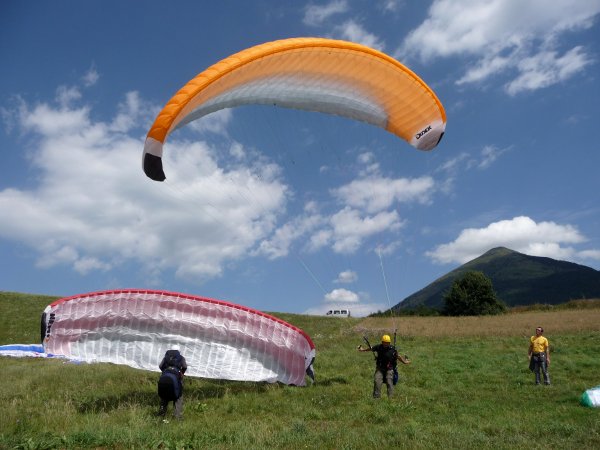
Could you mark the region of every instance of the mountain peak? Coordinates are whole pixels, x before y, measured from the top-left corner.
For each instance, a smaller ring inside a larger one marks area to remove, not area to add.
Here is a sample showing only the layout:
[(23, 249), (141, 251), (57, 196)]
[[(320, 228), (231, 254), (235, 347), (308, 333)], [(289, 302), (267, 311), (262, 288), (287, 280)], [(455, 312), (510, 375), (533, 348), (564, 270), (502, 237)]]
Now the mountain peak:
[(449, 272), (424, 288), (408, 297), (393, 308), (412, 309), (424, 306), (441, 310), (444, 303), (444, 295), (450, 288), (455, 280), (470, 271), (480, 271), (490, 279), (499, 298), (509, 306), (526, 305), (538, 303), (545, 304), (559, 304), (575, 299), (600, 297), (600, 272), (589, 267), (565, 261), (561, 261), (546, 257), (531, 256), (503, 247), (495, 247), (476, 258)]
[(508, 254), (519, 253), (515, 251), (504, 247), (496, 247), (489, 250), (482, 255), (483, 256), (487, 256), (485, 255), (492, 256), (503, 256)]

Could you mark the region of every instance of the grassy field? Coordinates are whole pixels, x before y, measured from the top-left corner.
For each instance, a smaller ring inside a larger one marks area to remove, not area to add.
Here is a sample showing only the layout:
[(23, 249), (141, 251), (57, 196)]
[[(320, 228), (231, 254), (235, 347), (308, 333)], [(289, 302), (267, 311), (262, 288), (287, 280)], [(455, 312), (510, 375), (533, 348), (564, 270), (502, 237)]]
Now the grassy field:
[[(591, 308), (554, 311), (532, 311), (484, 318), (410, 317), (391, 319), (339, 319), (274, 313), (305, 330), (315, 342), (317, 384), (302, 388), (264, 384), (195, 379), (186, 380), (184, 421), (164, 423), (157, 418), (156, 374), (108, 364), (78, 365), (57, 360), (0, 358), (3, 381), (0, 385), (0, 448), (137, 448), (364, 449), (381, 448), (600, 449), (600, 410), (581, 407), (578, 400), (583, 390), (600, 384), (600, 308)], [(413, 364), (399, 367), (401, 376), (393, 399), (371, 399), (373, 359), (368, 353), (355, 352), (365, 333), (375, 342), (382, 332), (391, 332), (397, 326), (400, 351), (409, 355)], [(39, 314), (54, 298), (0, 292), (0, 344), (39, 342)], [(551, 386), (534, 386), (527, 364), (528, 339), (536, 325), (543, 325), (552, 347)]]

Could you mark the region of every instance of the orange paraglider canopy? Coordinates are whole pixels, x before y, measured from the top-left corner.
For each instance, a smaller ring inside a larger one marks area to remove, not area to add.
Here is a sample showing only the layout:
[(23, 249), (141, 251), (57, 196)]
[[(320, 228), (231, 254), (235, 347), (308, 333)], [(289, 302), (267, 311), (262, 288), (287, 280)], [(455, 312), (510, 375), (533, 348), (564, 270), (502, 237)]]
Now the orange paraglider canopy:
[(144, 148), (143, 167), (147, 176), (160, 182), (165, 179), (161, 160), (164, 141), (172, 131), (215, 111), (246, 104), (272, 104), (278, 106), (334, 114), (378, 126), (398, 136), (419, 150), (430, 150), (438, 144), (445, 130), (446, 118), (443, 106), (433, 91), (413, 72), (393, 58), (381, 52), (363, 45), (345, 41), (320, 38), (293, 38), (257, 45), (228, 57), (205, 70), (192, 79), (173, 96), (158, 115), (148, 133)]

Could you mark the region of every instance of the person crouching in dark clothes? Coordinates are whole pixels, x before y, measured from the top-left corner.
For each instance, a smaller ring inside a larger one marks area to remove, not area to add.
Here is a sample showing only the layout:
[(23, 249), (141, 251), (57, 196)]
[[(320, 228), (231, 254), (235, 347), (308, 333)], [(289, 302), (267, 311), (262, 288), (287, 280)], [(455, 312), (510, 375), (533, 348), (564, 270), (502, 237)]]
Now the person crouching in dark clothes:
[(357, 349), (361, 352), (373, 352), (376, 356), (376, 367), (374, 375), (374, 381), (373, 398), (380, 398), (381, 394), (381, 388), (384, 381), (387, 387), (387, 395), (389, 399), (393, 396), (395, 380), (395, 375), (397, 378), (397, 360), (405, 364), (410, 364), (410, 360), (399, 355), (395, 347), (391, 345), (391, 339), (389, 335), (384, 335), (380, 344), (374, 346), (369, 348), (364, 348), (359, 345)]
[(187, 369), (187, 364), (178, 346), (174, 346), (167, 351), (159, 365), (161, 371), (161, 375), (158, 382), (158, 393), (160, 400), (160, 405), (158, 415), (164, 417), (167, 411), (169, 402), (173, 401), (174, 407), (174, 414), (175, 418), (181, 420), (183, 413), (183, 378), (184, 374)]

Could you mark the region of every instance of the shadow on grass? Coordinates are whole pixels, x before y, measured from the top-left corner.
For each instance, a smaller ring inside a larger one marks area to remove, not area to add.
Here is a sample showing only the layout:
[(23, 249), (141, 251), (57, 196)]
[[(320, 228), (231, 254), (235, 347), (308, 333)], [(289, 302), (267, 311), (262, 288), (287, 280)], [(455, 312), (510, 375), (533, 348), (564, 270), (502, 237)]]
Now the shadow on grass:
[[(279, 389), (285, 387), (284, 385), (276, 384), (249, 382), (241, 382), (222, 380), (194, 380), (187, 381), (184, 387), (184, 400), (202, 400), (254, 393), (262, 393), (274, 389)], [(83, 414), (109, 412), (121, 408), (130, 408), (134, 406), (143, 407), (158, 405), (159, 400), (157, 392), (139, 391), (131, 391), (126, 393), (111, 395), (89, 395), (83, 399), (74, 399), (78, 412)]]
[(117, 395), (112, 395), (97, 397), (90, 397), (77, 401), (77, 411), (83, 414), (109, 412), (123, 407), (128, 408), (134, 406), (158, 405), (158, 397), (156, 393), (143, 392), (139, 391), (135, 391)]
[(337, 384), (342, 384), (346, 385), (350, 383), (348, 381), (346, 378), (337, 376), (339, 377), (333, 377), (321, 379), (319, 377), (315, 383), (315, 385), (325, 386), (329, 386)]
[(284, 385), (255, 382), (246, 382), (222, 380), (194, 380), (193, 385), (186, 385), (185, 390), (185, 394), (188, 398), (200, 400), (214, 398), (220, 398), (231, 395), (238, 395), (252, 393), (262, 393), (269, 390), (282, 388)]

